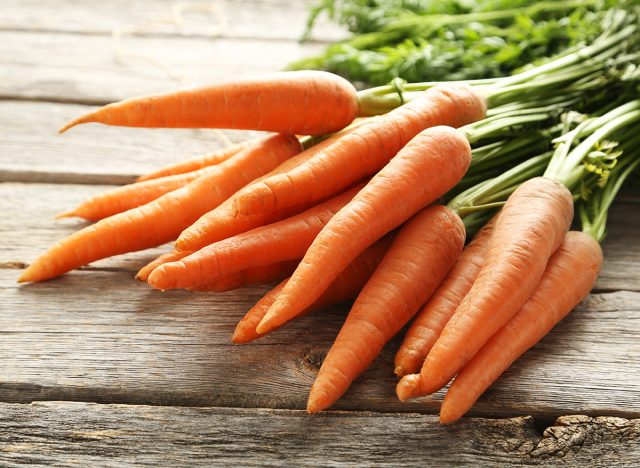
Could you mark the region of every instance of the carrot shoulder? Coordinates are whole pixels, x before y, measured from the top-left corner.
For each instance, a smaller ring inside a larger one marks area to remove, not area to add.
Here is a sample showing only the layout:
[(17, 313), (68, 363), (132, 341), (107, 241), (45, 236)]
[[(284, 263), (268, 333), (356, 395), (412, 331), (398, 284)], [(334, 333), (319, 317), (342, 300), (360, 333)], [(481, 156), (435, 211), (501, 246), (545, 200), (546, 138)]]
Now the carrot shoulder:
[(341, 129), (349, 124), (356, 117), (358, 108), (356, 89), (348, 81), (336, 75), (320, 71), (279, 72), (258, 78), (237, 80), (228, 83), (184, 89), (167, 93), (142, 96), (111, 104), (75, 119), (61, 128), (60, 133), (80, 123), (95, 122), (111, 125), (138, 127), (213, 128), (258, 130), (301, 135), (330, 133)]
[(362, 186), (357, 187), (293, 217), (255, 229), (210, 245), (178, 261), (164, 264), (155, 269), (148, 278), (149, 284), (157, 289), (187, 288), (217, 280), (226, 275), (249, 268), (267, 265), (283, 261), (301, 258), (306, 250), (318, 233), (334, 214), (350, 201)]
[(119, 254), (153, 247), (175, 239), (180, 232), (204, 213), (212, 209), (252, 180), (271, 170), (283, 161), (300, 151), (300, 144), (294, 136), (274, 135), (244, 150), (218, 166), (213, 171), (181, 188), (168, 193), (145, 205), (104, 219), (65, 238), (40, 257), (24, 271), (18, 282), (46, 280), (93, 261)]
[(543, 276), (534, 293), (513, 317), (495, 334), (489, 340), (459, 373), (448, 390), (441, 409), (440, 418), (443, 423), (455, 421), (468, 411), (483, 392), (519, 357), (541, 339), (587, 295), (593, 286), (603, 261), (602, 251), (598, 243), (586, 233), (572, 231), (567, 234), (562, 244), (549, 260)]
[[(393, 237), (389, 235), (381, 239), (366, 250), (347, 266), (320, 297), (302, 313), (306, 314), (338, 303), (355, 299), (375, 269), (389, 247)], [(288, 280), (287, 278), (276, 286), (264, 296), (252, 307), (238, 324), (234, 333), (232, 340), (235, 344), (247, 343), (261, 337), (256, 331), (256, 327), (276, 299)]]
[(485, 262), (473, 285), (447, 324), (426, 358), (419, 375), (413, 374), (403, 377), (396, 388), (398, 397), (402, 400), (415, 396), (433, 393), (441, 388), (469, 361), (494, 333), (510, 319), (532, 294), (541, 278), (549, 258), (562, 242), (573, 218), (573, 200), (570, 191), (554, 180), (538, 177), (525, 182), (509, 198), (498, 217), (490, 243)]
[(311, 413), (326, 409), (345, 393), (354, 379), (370, 365), (388, 341), (401, 330), (436, 288), (460, 254), (464, 245), (465, 233), (464, 224), (459, 217), (444, 206), (434, 205), (419, 212), (400, 229), (391, 246), (356, 300), (342, 328), (324, 361), (310, 392), (307, 409)]
[(253, 142), (246, 141), (217, 150), (212, 153), (182, 160), (172, 164), (167, 165), (159, 169), (143, 175), (137, 178), (137, 182), (145, 181), (173, 175), (189, 173), (210, 166), (216, 165), (225, 161), (245, 148)]
[(318, 200), (339, 192), (357, 180), (375, 173), (387, 164), (391, 158), (413, 138), (424, 129), (438, 125), (457, 127), (483, 118), (486, 110), (485, 99), (469, 86), (457, 84), (447, 84), (430, 88), (420, 97), (384, 115), (372, 118), (335, 141), (307, 163), (299, 166), (286, 173), (274, 175), (257, 184), (237, 197), (234, 204), (238, 213), (249, 214), (274, 210), (309, 201)]
[(448, 274), (429, 300), (420, 310), (409, 328), (395, 357), (395, 374), (401, 377), (406, 374), (417, 372), (422, 365), (431, 348), (439, 336), (442, 330), (470, 289), (485, 261), (486, 254), (496, 217), (480, 230), (465, 249)]
[(468, 168), (471, 153), (469, 143), (461, 132), (449, 127), (440, 126), (425, 130), (409, 142), (325, 227), (312, 244), (286, 286), (258, 327), (258, 332), (262, 333), (281, 325), (313, 303), (349, 263), (370, 245), (452, 188), (460, 179)]

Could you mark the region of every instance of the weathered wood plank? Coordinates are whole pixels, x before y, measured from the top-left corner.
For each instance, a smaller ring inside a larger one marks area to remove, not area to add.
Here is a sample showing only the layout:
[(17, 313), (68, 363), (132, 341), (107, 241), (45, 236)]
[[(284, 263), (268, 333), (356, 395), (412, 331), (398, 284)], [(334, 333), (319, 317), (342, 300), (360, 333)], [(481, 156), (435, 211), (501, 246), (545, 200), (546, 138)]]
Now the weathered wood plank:
[(63, 123), (90, 110), (89, 106), (38, 102), (0, 101), (0, 128), (4, 129), (0, 136), (0, 182), (9, 181), (96, 184), (121, 184), (131, 182), (136, 176), (181, 159), (208, 153), (225, 145), (224, 137), (232, 141), (238, 141), (258, 135), (258, 132), (224, 131), (205, 129), (147, 129), (112, 127), (95, 124), (80, 126), (67, 134), (58, 135), (57, 130)]
[[(117, 61), (114, 53), (112, 39), (107, 36), (84, 35), (80, 38), (74, 34), (61, 34), (0, 31), (0, 42), (11, 45), (0, 49), (0, 98), (26, 99), (95, 104), (110, 102), (137, 95), (174, 89), (178, 86), (175, 80), (147, 61), (133, 60), (124, 64)], [(248, 75), (271, 72), (280, 69), (293, 60), (320, 50), (319, 44), (301, 44), (291, 41), (267, 41), (256, 39), (237, 40), (224, 38), (163, 37), (134, 37), (127, 39), (126, 46), (131, 53), (154, 58), (176, 73), (184, 75), (187, 83), (194, 84), (210, 83)]]
[[(188, 36), (210, 36), (219, 32), (222, 37), (298, 40), (303, 33), (310, 5), (319, 3), (313, 0), (215, 0), (195, 0), (183, 2), (185, 23), (180, 27), (171, 22), (172, 10), (181, 3), (174, 0), (114, 0), (107, 2), (80, 2), (72, 0), (3, 0), (0, 4), (0, 30), (42, 31), (90, 34), (110, 34), (115, 28), (148, 22), (142, 33), (148, 35), (159, 35), (176, 34)], [(345, 37), (346, 31), (321, 19), (315, 29), (314, 37), (327, 42)]]
[[(0, 239), (4, 245), (0, 252), (0, 267), (19, 268), (32, 261), (54, 243), (71, 233), (89, 224), (81, 219), (53, 220), (55, 215), (67, 209), (71, 209), (93, 194), (112, 188), (111, 186), (98, 186), (57, 184), (49, 185), (0, 183), (0, 212), (5, 217), (0, 223)], [(131, 275), (147, 262), (169, 249), (169, 245), (154, 249), (120, 256), (93, 263), (91, 267), (125, 270)]]
[[(52, 220), (55, 214), (71, 209), (83, 200), (111, 187), (105, 186), (30, 184), (4, 183), (0, 185), (0, 213), (14, 213), (0, 224), (0, 237), (3, 241), (4, 248), (0, 252), (0, 265), (8, 263), (14, 265), (32, 262), (48, 246), (86, 224), (80, 220)], [(614, 205), (611, 213), (608, 236), (604, 244), (605, 254), (605, 265), (596, 285), (596, 290), (612, 290), (623, 289), (640, 291), (640, 246), (636, 240), (640, 234), (640, 206), (632, 201)], [(166, 248), (120, 256), (95, 263), (91, 266), (99, 268), (113, 268), (130, 271), (137, 270), (142, 264)], [(18, 211), (15, 207), (25, 207)]]
[(3, 465), (28, 464), (67, 466), (89, 465), (112, 466), (155, 466), (160, 465), (219, 466), (231, 464), (242, 466), (444, 466), (463, 465), (484, 466), (533, 464), (548, 466), (601, 466), (624, 467), (635, 465), (640, 455), (640, 421), (618, 418), (574, 416), (561, 417), (540, 436), (532, 417), (495, 420), (470, 419), (449, 427), (440, 426), (435, 417), (416, 414), (331, 413), (310, 417), (300, 411), (132, 406), (54, 402), (28, 405), (0, 404), (0, 461)]
[[(337, 307), (299, 320), (253, 345), (235, 347), (228, 342), (237, 321), (263, 292), (262, 288), (242, 289), (222, 294), (190, 294), (179, 290), (161, 293), (133, 280), (128, 272), (80, 271), (49, 282), (18, 287), (15, 283), (16, 270), (0, 270), (0, 359), (3, 371), (0, 377), (0, 401), (62, 400), (202, 406), (264, 407), (302, 409), (321, 360), (340, 327), (346, 307)], [(569, 318), (509, 370), (478, 403), (473, 414), (492, 417), (528, 414), (551, 416), (575, 412), (640, 417), (640, 363), (636, 357), (640, 351), (640, 293), (623, 291), (590, 295)], [(336, 409), (436, 412), (442, 395), (402, 405), (394, 395), (393, 354), (400, 342), (396, 340), (389, 344), (378, 360), (337, 405)]]

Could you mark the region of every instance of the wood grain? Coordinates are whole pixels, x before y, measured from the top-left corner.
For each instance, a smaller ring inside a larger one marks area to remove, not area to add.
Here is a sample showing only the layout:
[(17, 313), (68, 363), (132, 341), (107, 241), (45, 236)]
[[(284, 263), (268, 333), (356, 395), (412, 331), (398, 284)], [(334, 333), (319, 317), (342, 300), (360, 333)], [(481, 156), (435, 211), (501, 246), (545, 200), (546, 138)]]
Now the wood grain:
[(267, 41), (256, 39), (244, 39), (181, 37), (134, 37), (127, 39), (127, 48), (131, 53), (151, 57), (176, 73), (183, 75), (185, 81), (181, 84), (145, 60), (133, 59), (121, 64), (114, 55), (112, 39), (107, 36), (44, 33), (0, 31), (0, 42), (12, 46), (0, 48), (0, 84), (0, 98), (22, 99), (80, 103), (98, 105), (138, 95), (169, 90), (185, 84), (194, 85), (223, 81), (249, 75), (268, 73), (281, 69), (293, 60), (321, 50), (319, 44), (301, 44), (291, 41)]
[[(59, 32), (83, 34), (110, 34), (115, 28), (143, 22), (152, 22), (142, 34), (153, 35), (209, 36), (217, 31), (216, 26), (220, 24), (219, 15), (209, 13), (206, 9), (212, 6), (221, 13), (224, 23), (219, 33), (224, 37), (297, 41), (302, 35), (310, 6), (319, 3), (313, 0), (223, 0), (191, 0), (187, 2), (172, 0), (112, 0), (108, 2), (80, 2), (72, 0), (3, 0), (0, 4), (0, 29), (6, 30)], [(315, 29), (314, 38), (323, 41), (332, 41), (345, 37), (346, 31), (321, 19)], [(188, 4), (184, 13), (186, 23), (179, 27), (166, 20), (171, 16), (172, 9), (180, 4)]]
[(113, 127), (96, 124), (80, 126), (65, 135), (58, 135), (57, 130), (63, 123), (88, 111), (90, 107), (81, 105), (14, 101), (0, 101), (0, 127), (3, 131), (0, 135), (0, 182), (7, 181), (94, 184), (122, 184), (131, 182), (138, 175), (185, 158), (209, 153), (225, 145), (225, 138), (235, 142), (258, 135), (258, 132), (220, 131), (208, 129), (148, 129)]
[[(60, 137), (54, 131), (63, 122), (98, 105), (135, 95), (175, 88), (178, 82), (145, 60), (117, 61), (110, 35), (114, 28), (157, 19), (177, 4), (172, 0), (115, 0), (111, 2), (8, 0), (0, 2), (0, 40), (9, 47), (0, 48), (0, 125), (0, 239), (0, 402), (0, 427), (0, 464), (104, 465), (211, 464), (281, 464), (362, 466), (369, 465), (525, 464), (634, 466), (640, 457), (640, 424), (636, 418), (640, 417), (640, 246), (640, 199), (635, 191), (612, 209), (605, 266), (595, 290), (565, 321), (513, 366), (480, 400), (470, 415), (497, 417), (535, 415), (506, 420), (467, 419), (456, 425), (442, 428), (429, 413), (436, 413), (443, 394), (402, 405), (395, 397), (392, 359), (400, 340), (391, 342), (373, 366), (335, 407), (352, 413), (331, 412), (312, 418), (301, 412), (322, 359), (338, 331), (348, 306), (338, 306), (299, 320), (255, 344), (235, 347), (228, 342), (236, 322), (267, 288), (248, 288), (221, 294), (159, 293), (132, 279), (132, 273), (164, 248), (108, 259), (44, 284), (17, 286), (18, 272), (52, 243), (86, 224), (73, 220), (52, 222), (53, 215), (108, 187), (99, 184), (121, 184), (159, 165), (220, 147), (219, 133), (206, 130), (139, 130), (86, 125)], [(122, 42), (129, 52), (150, 57), (183, 74), (183, 83), (206, 83), (281, 69), (292, 60), (321, 50), (323, 43), (297, 44), (309, 2), (276, 0), (215, 0), (229, 23), (219, 37), (210, 37), (211, 19), (196, 14), (183, 30), (162, 23)], [(318, 30), (318, 39), (333, 40), (344, 32), (324, 24)], [(247, 137), (245, 132), (225, 132), (234, 141)], [(564, 416), (552, 425), (555, 416), (579, 412), (590, 416)], [(173, 405), (156, 407), (112, 404)], [(54, 400), (67, 402), (26, 403)]]
[[(242, 289), (222, 294), (191, 294), (181, 291), (158, 292), (131, 279), (130, 273), (114, 271), (80, 271), (49, 282), (18, 287), (15, 283), (16, 270), (0, 269), (0, 335), (0, 360), (3, 370), (0, 380), (0, 401), (66, 400), (169, 405), (291, 408), (304, 409), (308, 391), (323, 357), (339, 329), (346, 307), (338, 307), (301, 319), (253, 345), (233, 346), (228, 342), (237, 321), (265, 290), (261, 288)], [(477, 405), (473, 414), (493, 417), (528, 414), (550, 416), (575, 412), (640, 417), (640, 363), (636, 358), (640, 349), (640, 317), (636, 311), (640, 293), (624, 291), (591, 295), (573, 314), (505, 374)], [(389, 344), (371, 369), (357, 382), (335, 408), (351, 410), (437, 412), (441, 393), (428, 400), (402, 404), (395, 398), (392, 359), (399, 343), (398, 339)]]
[[(69, 219), (53, 220), (55, 215), (76, 206), (82, 201), (90, 196), (112, 188), (111, 186), (101, 186), (58, 184), (26, 184), (0, 183), (0, 212), (5, 216), (0, 225), (0, 237), (3, 247), (0, 251), (0, 268), (23, 268), (25, 263), (31, 262), (57, 241), (83, 227), (90, 224), (80, 219)], [(169, 245), (146, 251), (119, 256), (93, 263), (91, 268), (125, 270), (130, 276), (149, 261), (170, 248)]]
[(560, 418), (540, 435), (535, 419), (528, 417), (492, 420), (484, 419), (469, 419), (452, 426), (439, 426), (435, 417), (415, 414), (341, 413), (332, 412), (311, 417), (300, 411), (259, 409), (255, 410), (220, 408), (186, 408), (88, 404), (84, 403), (52, 402), (27, 405), (0, 404), (0, 463), (66, 466), (124, 466), (181, 466), (187, 459), (190, 466), (232, 465), (237, 466), (451, 466), (455, 465), (488, 466), (518, 465), (627, 467), (635, 465), (640, 455), (640, 420), (605, 417), (568, 416)]

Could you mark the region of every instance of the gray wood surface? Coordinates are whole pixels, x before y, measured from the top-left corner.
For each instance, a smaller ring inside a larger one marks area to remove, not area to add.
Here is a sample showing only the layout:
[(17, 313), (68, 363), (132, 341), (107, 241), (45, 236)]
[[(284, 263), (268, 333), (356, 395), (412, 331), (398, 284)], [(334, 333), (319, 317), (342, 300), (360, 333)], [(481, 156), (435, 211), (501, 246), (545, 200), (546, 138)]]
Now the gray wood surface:
[(34, 464), (62, 466), (159, 466), (183, 465), (188, 459), (190, 467), (231, 464), (242, 466), (390, 466), (495, 466), (499, 465), (588, 466), (628, 467), (636, 464), (640, 455), (640, 420), (605, 417), (568, 416), (560, 418), (542, 432), (539, 424), (531, 417), (495, 420), (469, 419), (453, 426), (439, 426), (435, 417), (417, 414), (329, 413), (312, 418), (299, 411), (214, 408), (177, 408), (53, 402), (28, 405), (0, 404), (0, 426), (7, 430), (0, 433), (0, 461), (3, 465)]
[[(116, 0), (92, 2), (89, 8), (76, 0), (3, 0), (0, 4), (0, 29), (12, 31), (36, 31), (101, 35), (111, 34), (113, 29), (134, 24), (149, 23), (138, 35), (177, 35), (197, 37), (208, 37), (218, 32), (223, 37), (278, 40), (294, 42), (300, 38), (304, 30), (310, 3), (320, 3), (307, 0), (191, 0), (187, 2), (174, 0)], [(345, 37), (346, 31), (321, 19), (314, 30), (314, 40), (332, 41)], [(180, 27), (171, 21), (172, 10), (177, 7), (183, 8), (184, 22)]]
[[(204, 406), (262, 407), (303, 409), (320, 362), (338, 332), (346, 307), (338, 307), (298, 320), (253, 345), (233, 346), (229, 340), (237, 321), (265, 290), (260, 288), (241, 289), (221, 294), (192, 294), (182, 291), (158, 292), (134, 280), (130, 271), (79, 271), (49, 282), (23, 286), (15, 285), (18, 270), (4, 269), (0, 271), (0, 288), (3, 298), (0, 314), (0, 360), (4, 369), (0, 381), (0, 401), (64, 400)], [(473, 414), (492, 417), (529, 414), (551, 416), (576, 412), (581, 413), (640, 417), (640, 364), (637, 358), (640, 340), (639, 292), (622, 291), (592, 294), (574, 313), (512, 367), (476, 405)], [(352, 410), (437, 412), (442, 394), (424, 401), (401, 404), (394, 395), (393, 355), (400, 341), (391, 342), (368, 372), (357, 381), (335, 408)]]
[(113, 127), (97, 124), (83, 125), (66, 134), (58, 135), (57, 130), (65, 122), (88, 111), (90, 107), (81, 105), (40, 102), (0, 101), (0, 126), (3, 130), (0, 136), (0, 182), (9, 181), (98, 184), (121, 184), (131, 182), (136, 176), (181, 159), (208, 153), (225, 145), (225, 137), (232, 141), (239, 141), (258, 134), (259, 132), (223, 131), (208, 129), (146, 129)]
[[(309, 2), (277, 0), (197, 0), (188, 4), (218, 8), (228, 24), (212, 38), (213, 18), (190, 10), (181, 29), (168, 21), (167, 13), (182, 2), (167, 0), (117, 0), (106, 2), (3, 0), (0, 9), (0, 242), (0, 465), (104, 466), (233, 463), (243, 466), (262, 464), (424, 466), (518, 464), (633, 466), (640, 464), (640, 244), (640, 191), (630, 191), (612, 210), (604, 269), (592, 294), (556, 329), (510, 369), (480, 400), (470, 415), (492, 418), (518, 416), (514, 419), (468, 419), (448, 428), (439, 426), (435, 418), (442, 395), (403, 405), (394, 397), (393, 354), (400, 341), (395, 339), (335, 408), (345, 410), (311, 417), (301, 411), (320, 363), (339, 328), (348, 306), (340, 306), (303, 318), (251, 346), (232, 346), (229, 340), (236, 322), (267, 288), (246, 288), (221, 294), (153, 291), (133, 279), (133, 272), (168, 246), (101, 261), (55, 280), (35, 285), (16, 285), (19, 270), (57, 240), (86, 224), (77, 220), (52, 221), (52, 217), (92, 195), (170, 161), (206, 152), (223, 144), (219, 133), (208, 130), (144, 130), (85, 125), (59, 137), (55, 132), (63, 122), (97, 105), (135, 95), (178, 87), (178, 80), (143, 59), (118, 61), (111, 36), (113, 29), (148, 23), (140, 33), (121, 41), (128, 52), (151, 57), (183, 75), (181, 83), (203, 83), (276, 70), (295, 59), (322, 49), (322, 42), (343, 36), (341, 29), (321, 24), (314, 44), (298, 44)], [(224, 132), (233, 141), (248, 137), (244, 132)]]
[[(0, 98), (39, 100), (93, 104), (102, 104), (138, 95), (169, 90), (181, 85), (161, 70), (140, 59), (134, 59), (121, 63), (114, 55), (112, 37), (104, 35), (84, 35), (42, 32), (0, 31), (0, 43), (12, 45), (0, 48), (0, 83)], [(186, 84), (202, 84), (233, 79), (243, 75), (252, 75), (279, 70), (295, 59), (321, 50), (318, 44), (301, 44), (291, 41), (267, 41), (259, 39), (241, 39), (164, 36), (160, 37), (136, 37), (126, 39), (126, 48), (133, 53), (150, 57), (161, 62), (175, 73), (183, 74)]]

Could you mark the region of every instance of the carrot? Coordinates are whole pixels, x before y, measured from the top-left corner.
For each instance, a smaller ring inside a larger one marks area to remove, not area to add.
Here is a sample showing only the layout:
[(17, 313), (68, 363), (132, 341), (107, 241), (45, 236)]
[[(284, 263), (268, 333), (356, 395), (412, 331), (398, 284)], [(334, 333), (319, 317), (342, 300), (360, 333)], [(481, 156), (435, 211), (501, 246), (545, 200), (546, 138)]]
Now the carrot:
[(187, 289), (192, 291), (201, 292), (223, 292), (245, 286), (271, 283), (283, 280), (290, 275), (298, 264), (298, 260), (291, 260), (244, 270), (225, 276), (216, 281), (195, 286)]
[(228, 83), (184, 89), (167, 93), (142, 96), (111, 104), (73, 120), (60, 129), (61, 133), (78, 124), (90, 122), (132, 127), (217, 128), (270, 131), (289, 134), (312, 135), (330, 133), (344, 128), (356, 117), (358, 109), (357, 94), (352, 84), (337, 75), (319, 71), (297, 71), (279, 73), (251, 79), (238, 80)]
[(176, 262), (171, 262), (158, 267), (149, 275), (148, 282), (153, 288), (165, 290), (176, 288), (187, 288), (217, 280), (224, 276), (246, 269), (272, 264), (278, 262), (302, 258), (306, 250), (323, 227), (336, 212), (350, 201), (362, 186), (360, 185), (332, 199), (295, 216), (233, 237), (210, 245)]
[(138, 280), (146, 282), (150, 273), (156, 268), (162, 264), (170, 262), (179, 260), (192, 253), (187, 251), (177, 251), (175, 250), (161, 255), (143, 267), (139, 270), (135, 277)]
[(554, 180), (538, 177), (525, 182), (509, 197), (498, 218), (490, 241), (485, 263), (471, 288), (456, 310), (427, 356), (419, 374), (411, 374), (402, 378), (395, 389), (400, 400), (415, 396), (433, 393), (441, 388), (469, 361), (494, 333), (510, 319), (532, 294), (541, 278), (549, 258), (562, 242), (573, 218), (573, 199), (568, 189)]
[(251, 141), (245, 141), (218, 150), (212, 153), (191, 158), (167, 165), (159, 169), (138, 177), (136, 181), (140, 182), (179, 174), (183, 174), (199, 170), (205, 167), (216, 165), (225, 161), (245, 148), (253, 142)]
[(244, 214), (271, 211), (289, 206), (323, 198), (340, 191), (352, 183), (381, 169), (403, 147), (414, 137), (426, 128), (440, 125), (459, 126), (482, 119), (485, 115), (486, 105), (484, 98), (466, 84), (447, 84), (430, 88), (418, 98), (384, 115), (372, 118), (335, 142), (308, 162), (284, 174), (275, 175), (255, 184), (236, 198), (234, 205), (237, 211)]
[(312, 244), (281, 294), (258, 326), (258, 332), (263, 334), (289, 320), (314, 302), (345, 267), (367, 247), (453, 187), (461, 178), (469, 166), (471, 150), (468, 142), (460, 131), (447, 127), (441, 126), (425, 130), (413, 139), (377, 174), (370, 181), (360, 193), (328, 223)]
[(212, 167), (188, 173), (169, 176), (121, 186), (95, 196), (84, 202), (73, 210), (60, 214), (55, 218), (78, 217), (91, 221), (95, 221), (147, 204), (163, 195), (186, 185), (201, 176), (211, 172)]
[(196, 251), (214, 243), (268, 224), (283, 220), (309, 208), (296, 206), (268, 213), (260, 213), (253, 215), (236, 215), (233, 208), (234, 195), (215, 209), (205, 214), (181, 233), (175, 243), (176, 250)]
[(389, 249), (356, 300), (344, 324), (323, 363), (311, 390), (306, 411), (313, 413), (326, 409), (345, 393), (355, 378), (363, 372), (374, 360), (388, 341), (401, 330), (437, 287), (460, 254), (464, 245), (465, 229), (461, 218), (444, 206), (433, 205), (419, 212), (401, 228)]
[(471, 243), (467, 246), (446, 277), (429, 300), (418, 313), (415, 319), (406, 333), (403, 341), (395, 357), (395, 373), (400, 377), (408, 373), (413, 373), (419, 370), (431, 348), (460, 303), (470, 289), (485, 261), (486, 254), (496, 218), (494, 218), (478, 232)]
[(458, 419), (467, 412), (483, 392), (519, 357), (541, 339), (583, 299), (592, 288), (602, 264), (603, 258), (602, 250), (597, 242), (587, 234), (574, 231), (567, 234), (562, 244), (549, 260), (543, 276), (534, 293), (520, 309), (478, 352), (462, 369), (453, 382), (448, 391), (441, 409), (440, 418), (442, 423), (448, 423)]
[(271, 170), (284, 160), (300, 151), (300, 144), (294, 136), (274, 135), (247, 148), (230, 159), (216, 166), (215, 170), (183, 187), (168, 193), (145, 205), (104, 219), (67, 237), (53, 247), (25, 270), (17, 281), (21, 282), (46, 280), (96, 260), (114, 255), (157, 246), (176, 238), (179, 233), (204, 213), (212, 209), (250, 181)]
[[(389, 235), (374, 244), (366, 250), (345, 268), (321, 296), (309, 307), (302, 314), (309, 313), (339, 303), (355, 299), (375, 269), (387, 250), (393, 237)], [(256, 333), (256, 327), (269, 308), (276, 299), (288, 280), (287, 278), (271, 290), (256, 303), (239, 322), (234, 333), (232, 340), (235, 344), (247, 343), (263, 336)]]
[(303, 203), (277, 210), (253, 214), (238, 214), (234, 208), (234, 201), (246, 191), (250, 191), (255, 184), (275, 174), (282, 174), (308, 161), (339, 138), (353, 131), (367, 121), (365, 118), (355, 122), (348, 128), (328, 138), (285, 161), (272, 171), (236, 193), (217, 208), (205, 214), (181, 233), (176, 242), (176, 249), (181, 250), (198, 250), (213, 243), (267, 224), (281, 220), (306, 210), (324, 199)]

